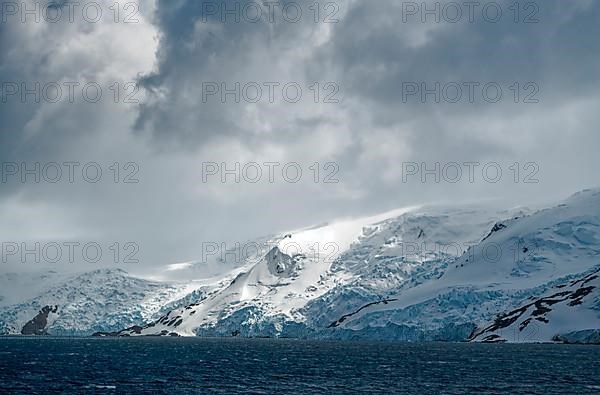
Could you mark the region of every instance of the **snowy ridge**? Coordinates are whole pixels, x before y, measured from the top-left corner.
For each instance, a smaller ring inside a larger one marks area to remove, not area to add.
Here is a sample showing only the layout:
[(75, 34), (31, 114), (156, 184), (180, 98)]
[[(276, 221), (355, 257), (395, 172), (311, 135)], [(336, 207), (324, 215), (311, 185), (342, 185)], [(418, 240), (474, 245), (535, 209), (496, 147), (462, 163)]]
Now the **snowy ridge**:
[[(376, 332), (390, 323), (408, 327), (422, 334), (454, 326), (472, 325), (481, 328), (501, 314), (519, 308), (527, 300), (541, 297), (556, 287), (572, 280), (580, 279), (600, 266), (600, 192), (595, 190), (579, 193), (558, 206), (523, 217), (516, 217), (496, 224), (488, 236), (451, 264), (443, 276), (436, 280), (394, 295), (395, 300), (389, 303), (369, 306), (344, 320), (340, 327), (357, 331), (371, 330)], [(548, 341), (568, 328), (561, 328), (562, 314), (554, 313), (541, 331), (524, 336), (511, 336), (507, 341)], [(564, 314), (576, 314), (570, 318), (578, 329), (597, 329), (599, 311), (597, 301)], [(502, 254), (491, 257), (487, 253), (491, 246)]]
[(557, 206), (535, 212), (521, 208), (500, 211), (490, 206), (412, 207), (372, 217), (338, 221), (325, 225), (258, 239), (258, 244), (268, 246), (258, 256), (226, 255), (240, 261), (222, 261), (231, 272), (211, 279), (193, 279), (194, 265), (187, 265), (178, 275), (188, 273), (192, 278), (184, 283), (164, 283), (137, 279), (119, 270), (97, 271), (62, 280), (59, 275), (50, 275), (52, 286), (32, 287), (37, 294), (0, 309), (0, 332), (64, 335), (157, 336), (225, 336), (422, 341), (592, 342), (599, 338), (600, 328), (600, 190), (587, 190), (573, 196)]
[(69, 336), (81, 336), (90, 335), (98, 331), (114, 331), (141, 321), (148, 321), (160, 316), (164, 305), (185, 295), (190, 291), (188, 286), (152, 282), (132, 277), (122, 270), (99, 270), (92, 272), (73, 276), (57, 284), (29, 300), (5, 307), (0, 312), (0, 334), (21, 334), (27, 323), (39, 315), (45, 309), (50, 308), (52, 313), (46, 324), (34, 331), (46, 334)]
[(450, 263), (463, 253), (466, 245), (481, 239), (495, 222), (498, 212), (482, 209), (444, 208), (409, 208), (374, 217), (336, 222), (321, 227), (286, 233), (272, 240), (272, 247), (260, 261), (246, 265), (221, 288), (216, 288), (205, 298), (183, 308), (173, 310), (157, 321), (125, 331), (121, 335), (137, 335), (286, 336), (330, 336), (321, 333), (335, 319), (365, 304), (380, 300), (399, 289), (413, 287), (441, 276)]

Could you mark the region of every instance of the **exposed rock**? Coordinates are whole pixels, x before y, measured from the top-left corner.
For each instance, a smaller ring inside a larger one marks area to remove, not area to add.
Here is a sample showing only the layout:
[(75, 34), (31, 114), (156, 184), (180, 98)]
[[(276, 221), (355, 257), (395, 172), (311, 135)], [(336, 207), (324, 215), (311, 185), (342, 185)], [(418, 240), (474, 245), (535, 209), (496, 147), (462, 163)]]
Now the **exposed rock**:
[(48, 324), (48, 320), (49, 314), (58, 312), (58, 306), (44, 306), (35, 317), (24, 325), (21, 331), (21, 334), (26, 335), (49, 335), (46, 331), (46, 327)]
[(495, 233), (503, 229), (506, 229), (507, 227), (507, 226), (501, 223), (496, 223), (493, 227), (489, 234), (481, 241), (483, 241), (487, 240), (489, 238)]
[(600, 329), (595, 329), (591, 330), (588, 330), (573, 332), (565, 334), (557, 335), (553, 338), (553, 341), (560, 342), (567, 344), (591, 344), (600, 345)]
[[(600, 273), (599, 269), (579, 279), (571, 281), (565, 284), (556, 285), (555, 289), (562, 291), (538, 298), (518, 308), (506, 313), (498, 315), (492, 324), (475, 330), (469, 338), (469, 341), (480, 341), (485, 342), (492, 337), (494, 341), (501, 338), (498, 334), (500, 330), (505, 329), (518, 324), (518, 331), (522, 332), (533, 323), (537, 322), (545, 324), (551, 324), (550, 316), (553, 312), (554, 305), (562, 304), (566, 304), (569, 308), (573, 308), (583, 304), (584, 298), (592, 294), (596, 287), (589, 284), (599, 278)], [(577, 334), (579, 336), (559, 335), (553, 337), (552, 341), (567, 342), (577, 342), (573, 339), (581, 339), (581, 332), (574, 332), (570, 335)], [(590, 333), (591, 338), (585, 338), (581, 341), (588, 343), (594, 343), (593, 333)], [(600, 339), (596, 341), (600, 344)], [(589, 331), (582, 331), (586, 333)]]

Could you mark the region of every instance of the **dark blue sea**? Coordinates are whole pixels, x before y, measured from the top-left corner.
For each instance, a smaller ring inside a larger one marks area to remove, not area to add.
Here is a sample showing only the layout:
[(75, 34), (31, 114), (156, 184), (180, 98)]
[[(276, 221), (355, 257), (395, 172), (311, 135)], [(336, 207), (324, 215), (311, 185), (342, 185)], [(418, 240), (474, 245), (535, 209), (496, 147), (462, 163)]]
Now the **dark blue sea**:
[(600, 393), (600, 347), (551, 345), (423, 344), (333, 342), (307, 341), (177, 338), (0, 338), (0, 394), (97, 393), (120, 393), (143, 394), (147, 393), (230, 394), (329, 394), (340, 393), (489, 394), (577, 394)]

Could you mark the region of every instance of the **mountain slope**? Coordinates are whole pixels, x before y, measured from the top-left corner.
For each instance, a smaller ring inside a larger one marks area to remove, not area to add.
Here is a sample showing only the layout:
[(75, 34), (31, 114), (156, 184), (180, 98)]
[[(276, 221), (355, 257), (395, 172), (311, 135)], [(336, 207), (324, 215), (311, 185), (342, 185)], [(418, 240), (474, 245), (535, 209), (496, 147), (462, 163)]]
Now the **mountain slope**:
[(188, 285), (167, 284), (148, 281), (132, 277), (122, 270), (99, 270), (92, 272), (73, 276), (36, 295), (34, 288), (32, 298), (13, 305), (7, 306), (0, 310), (0, 334), (46, 334), (70, 336), (90, 335), (98, 331), (113, 331), (138, 322), (152, 320), (160, 316), (164, 305), (177, 299), (191, 291)]
[(473, 332), (469, 340), (479, 342), (496, 342), (561, 341), (561, 336), (600, 328), (600, 269), (597, 269), (579, 279), (570, 281), (554, 288), (543, 296), (532, 300), (514, 310), (500, 315), (489, 325)]
[[(573, 280), (578, 280), (600, 268), (600, 190), (578, 193), (558, 206), (529, 215), (497, 223), (488, 236), (455, 261), (439, 279), (395, 295), (391, 303), (368, 306), (334, 325), (347, 330), (376, 332), (392, 324), (407, 327), (421, 334), (444, 330), (452, 326), (472, 325), (484, 329), (497, 315), (520, 308), (527, 300), (539, 298), (549, 293), (556, 287)], [(600, 315), (597, 300), (581, 307), (573, 319), (574, 326), (585, 330)], [(548, 341), (568, 328), (560, 327), (560, 318), (540, 331), (527, 336), (527, 341)], [(525, 341), (523, 336), (514, 336), (508, 341)]]
[(226, 336), (236, 335), (249, 336), (329, 336), (327, 326), (334, 320), (365, 304), (380, 300), (401, 289), (409, 289), (441, 277), (447, 269), (465, 250), (467, 245), (481, 239), (495, 222), (498, 212), (481, 208), (430, 208), (405, 209), (373, 217), (336, 222), (325, 226), (287, 233), (272, 239), (267, 253), (259, 260), (250, 262), (230, 277), (230, 281), (203, 299), (183, 308), (173, 310), (159, 320), (148, 325), (120, 333), (131, 335), (157, 335), (164, 334)]
[[(160, 283), (133, 278), (121, 271), (97, 271), (63, 280), (57, 275), (50, 276), (52, 285), (35, 287), (37, 294), (25, 301), (0, 309), (0, 333), (87, 335), (96, 332), (103, 335), (136, 336), (144, 335), (280, 337), (414, 341), (495, 341), (526, 342), (541, 341), (594, 342), (600, 331), (600, 296), (598, 292), (600, 265), (600, 190), (588, 190), (575, 195), (555, 207), (533, 212), (527, 209), (498, 210), (490, 206), (413, 207), (371, 217), (340, 221), (256, 240), (265, 249), (257, 255), (237, 250), (225, 255), (224, 265), (235, 269), (217, 278), (174, 283)], [(194, 276), (193, 266), (177, 274)]]

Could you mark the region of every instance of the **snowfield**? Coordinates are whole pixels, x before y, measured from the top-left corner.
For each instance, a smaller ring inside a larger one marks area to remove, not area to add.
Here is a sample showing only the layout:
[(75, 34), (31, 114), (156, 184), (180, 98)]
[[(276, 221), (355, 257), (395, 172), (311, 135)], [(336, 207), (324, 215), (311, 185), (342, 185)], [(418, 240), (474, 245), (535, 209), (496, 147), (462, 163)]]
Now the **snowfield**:
[[(49, 305), (53, 311), (43, 328), (39, 328), (39, 334), (49, 334), (63, 336), (83, 336), (90, 335), (97, 331), (116, 330), (132, 325), (138, 322), (156, 319), (164, 312), (164, 307), (191, 293), (193, 289), (188, 285), (158, 283), (132, 277), (122, 270), (110, 270), (106, 269), (72, 276), (53, 283), (51, 288), (34, 297), (0, 309), (0, 334), (21, 334), (25, 325)], [(21, 276), (13, 274), (8, 277), (18, 280)], [(31, 281), (28, 274), (26, 280)], [(43, 275), (42, 282), (47, 277)]]
[[(586, 190), (553, 207), (537, 211), (520, 208), (501, 210), (490, 205), (411, 207), (371, 217), (336, 221), (323, 226), (284, 233), (275, 237), (256, 239), (269, 247), (259, 257), (244, 257), (231, 272), (211, 280), (191, 278), (189, 282), (165, 283), (134, 278), (121, 271), (98, 271), (59, 281), (48, 289), (32, 287), (32, 297), (0, 307), (0, 332), (19, 333), (47, 322), (38, 332), (59, 335), (121, 335), (289, 337), (332, 339), (363, 339), (409, 341), (546, 342), (595, 342), (600, 328), (600, 190)], [(56, 312), (44, 319), (42, 310), (47, 306), (56, 306)]]

